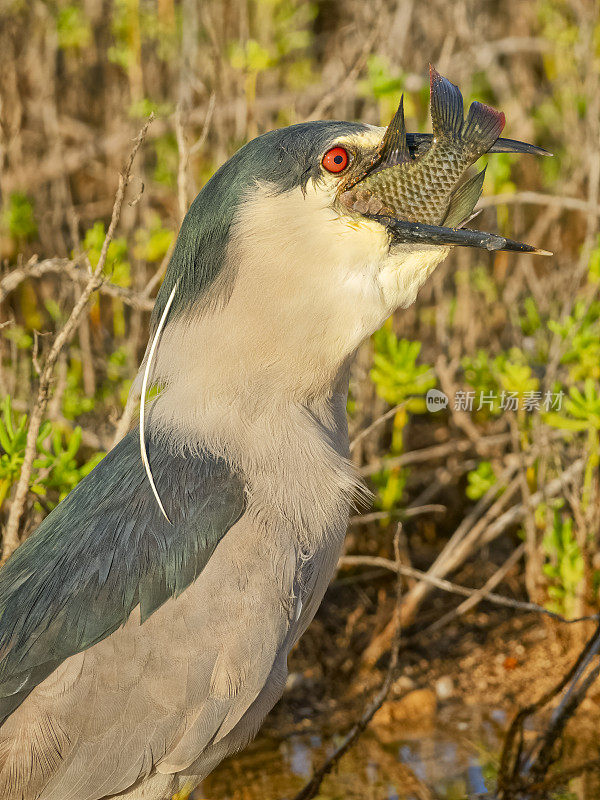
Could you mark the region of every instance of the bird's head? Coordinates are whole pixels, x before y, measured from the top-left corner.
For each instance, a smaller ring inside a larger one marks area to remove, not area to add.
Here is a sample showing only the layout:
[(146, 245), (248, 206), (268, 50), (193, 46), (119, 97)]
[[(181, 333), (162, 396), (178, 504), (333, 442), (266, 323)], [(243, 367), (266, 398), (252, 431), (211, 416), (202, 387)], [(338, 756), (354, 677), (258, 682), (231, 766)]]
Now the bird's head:
[[(419, 192), (426, 183), (420, 163), (428, 170), (427, 153), (431, 156), (439, 136), (429, 136), (404, 134), (401, 108), (387, 129), (353, 122), (309, 122), (266, 133), (244, 146), (215, 173), (193, 202), (184, 221), (154, 312), (153, 325), (155, 331), (170, 296), (172, 303), (162, 338), (174, 340), (157, 355), (157, 372), (163, 384), (185, 381), (196, 369), (200, 381), (212, 383), (209, 376), (218, 375), (220, 388), (238, 383), (253, 387), (258, 397), (271, 386), (304, 399), (329, 387), (343, 362), (397, 308), (411, 305), (424, 281), (453, 246), (475, 246), (487, 249), (534, 250), (496, 235), (402, 219), (389, 202), (390, 181), (394, 189), (395, 170), (410, 169), (402, 178), (405, 192)], [(467, 198), (458, 206), (470, 214), (482, 188), (477, 177)], [(500, 139), (495, 150), (527, 150), (528, 146)], [(455, 179), (446, 199), (434, 201), (446, 205), (446, 217), (461, 180)], [(486, 145), (486, 151), (494, 147), (498, 131)]]

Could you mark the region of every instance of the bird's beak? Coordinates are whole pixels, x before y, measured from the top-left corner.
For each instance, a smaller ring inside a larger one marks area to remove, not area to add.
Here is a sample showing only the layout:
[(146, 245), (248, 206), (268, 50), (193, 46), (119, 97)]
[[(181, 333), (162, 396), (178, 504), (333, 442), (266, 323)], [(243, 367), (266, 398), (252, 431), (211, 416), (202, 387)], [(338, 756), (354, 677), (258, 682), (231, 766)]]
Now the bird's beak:
[(481, 231), (463, 228), (452, 228), (407, 221), (388, 216), (372, 215), (372, 217), (386, 226), (390, 232), (394, 243), (421, 244), (448, 246), (462, 246), (483, 249), (489, 251), (508, 251), (528, 253), (547, 256), (551, 256), (552, 252), (494, 234)]

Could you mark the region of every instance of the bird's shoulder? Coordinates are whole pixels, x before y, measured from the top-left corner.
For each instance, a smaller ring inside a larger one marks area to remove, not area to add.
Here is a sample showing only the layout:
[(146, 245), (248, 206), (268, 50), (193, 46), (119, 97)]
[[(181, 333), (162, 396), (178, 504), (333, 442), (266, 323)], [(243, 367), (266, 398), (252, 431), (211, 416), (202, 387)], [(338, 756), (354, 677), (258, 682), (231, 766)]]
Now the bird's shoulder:
[(65, 499), (14, 554), (0, 572), (0, 724), (29, 693), (65, 659), (96, 644), (123, 625), (138, 605), (141, 624), (169, 598), (178, 596), (196, 579), (220, 540), (243, 513), (245, 499), (244, 478), (225, 461), (206, 452), (173, 452), (158, 440), (148, 440), (148, 456), (156, 486), (170, 521), (164, 519), (141, 463), (138, 431), (131, 431)]

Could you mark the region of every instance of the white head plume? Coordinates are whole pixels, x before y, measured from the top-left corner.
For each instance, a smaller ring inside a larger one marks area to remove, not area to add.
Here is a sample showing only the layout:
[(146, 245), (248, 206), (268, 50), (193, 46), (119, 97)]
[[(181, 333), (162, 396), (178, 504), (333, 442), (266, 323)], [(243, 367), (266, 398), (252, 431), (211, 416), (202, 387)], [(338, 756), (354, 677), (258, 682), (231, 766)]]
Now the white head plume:
[(148, 458), (145, 440), (145, 402), (147, 387), (153, 356), (166, 320), (178, 286), (178, 280), (173, 287), (158, 324), (157, 328), (150, 346), (143, 375), (141, 390), (139, 422), (139, 427), (140, 449), (142, 461), (154, 495), (161, 511), (167, 521), (172, 524), (165, 510), (157, 490), (152, 474)]

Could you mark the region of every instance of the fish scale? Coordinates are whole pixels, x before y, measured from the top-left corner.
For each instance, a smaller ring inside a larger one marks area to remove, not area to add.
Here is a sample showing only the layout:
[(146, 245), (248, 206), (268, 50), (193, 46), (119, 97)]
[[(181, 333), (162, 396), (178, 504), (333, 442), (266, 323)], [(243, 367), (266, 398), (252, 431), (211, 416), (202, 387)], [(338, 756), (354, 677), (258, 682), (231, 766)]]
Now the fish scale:
[[(504, 115), (489, 106), (476, 102), (472, 103), (466, 121), (463, 114), (463, 98), (458, 88), (430, 67), (431, 92), (430, 105), (433, 128), (433, 140), (430, 148), (421, 156), (412, 157), (407, 146), (402, 100), (397, 113), (387, 129), (373, 164), (365, 176), (344, 192), (341, 199), (357, 212), (386, 213), (408, 221), (439, 225), (449, 216), (455, 217), (451, 212), (453, 196), (465, 172), (482, 155), (488, 152), (504, 128)], [(474, 191), (469, 196), (473, 206), (465, 210), (464, 217), (471, 213), (479, 195)], [(462, 192), (463, 205), (467, 195)]]

